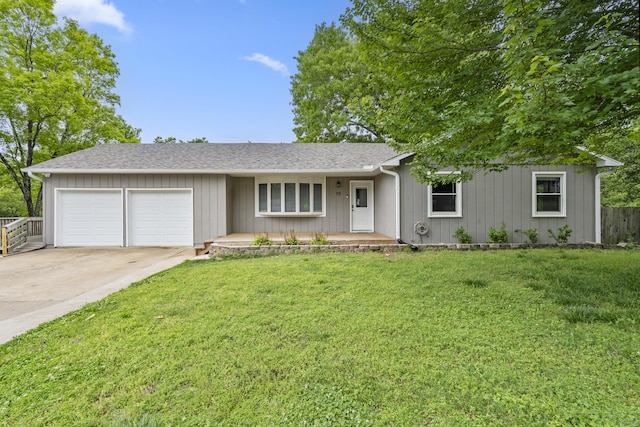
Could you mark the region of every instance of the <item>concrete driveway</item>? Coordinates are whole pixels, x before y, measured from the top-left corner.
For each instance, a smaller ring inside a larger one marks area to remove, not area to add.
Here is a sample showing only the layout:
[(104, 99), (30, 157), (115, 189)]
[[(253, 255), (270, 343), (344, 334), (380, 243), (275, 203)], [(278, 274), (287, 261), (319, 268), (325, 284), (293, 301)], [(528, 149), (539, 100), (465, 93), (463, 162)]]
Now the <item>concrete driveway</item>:
[(0, 258), (0, 345), (44, 322), (52, 320), (87, 304), (101, 299), (114, 292), (126, 287), (132, 283), (179, 264), (185, 260), (195, 258), (194, 248), (58, 248), (46, 249)]

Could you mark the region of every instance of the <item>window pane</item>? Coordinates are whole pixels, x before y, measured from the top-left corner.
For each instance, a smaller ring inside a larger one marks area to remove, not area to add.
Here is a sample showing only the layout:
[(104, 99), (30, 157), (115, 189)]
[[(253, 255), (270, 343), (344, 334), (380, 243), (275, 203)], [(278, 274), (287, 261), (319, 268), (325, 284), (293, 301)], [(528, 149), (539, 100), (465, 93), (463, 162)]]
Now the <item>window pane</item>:
[(456, 212), (456, 195), (432, 195), (432, 212)]
[(267, 200), (267, 184), (259, 184), (259, 211), (262, 212), (267, 212), (268, 203)]
[(272, 183), (271, 186), (271, 212), (281, 212), (281, 184), (279, 183)]
[(561, 212), (561, 205), (560, 203), (561, 199), (561, 195), (538, 195), (537, 198), (537, 211), (542, 212)]
[(310, 212), (310, 201), (311, 203), (310, 194), (310, 183), (299, 183), (300, 201), (300, 212)]
[(436, 193), (455, 194), (456, 192), (455, 186), (456, 184), (454, 183), (445, 183), (441, 184), (434, 184), (432, 188), (432, 193)]
[(536, 179), (536, 192), (540, 194), (545, 193), (560, 194), (560, 177), (540, 177)]
[(356, 207), (362, 207), (366, 208), (368, 204), (367, 195), (367, 188), (356, 188)]
[(296, 183), (285, 183), (285, 212), (296, 212)]
[(313, 194), (314, 206), (313, 208), (314, 212), (322, 212), (323, 210), (323, 201), (322, 184), (314, 184), (314, 190)]
[(457, 208), (456, 203), (458, 195), (458, 184), (454, 182), (455, 183), (445, 183), (433, 184), (431, 188), (431, 211), (435, 213), (457, 213)]

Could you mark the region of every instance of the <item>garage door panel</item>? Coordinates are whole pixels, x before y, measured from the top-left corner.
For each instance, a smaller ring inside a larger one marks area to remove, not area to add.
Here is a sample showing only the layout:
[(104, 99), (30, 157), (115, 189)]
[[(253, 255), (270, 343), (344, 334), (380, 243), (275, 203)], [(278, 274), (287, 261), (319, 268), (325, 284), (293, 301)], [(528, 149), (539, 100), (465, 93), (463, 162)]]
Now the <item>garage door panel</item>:
[(118, 190), (111, 191), (91, 190), (59, 190), (56, 196), (56, 246), (122, 246), (123, 240), (123, 223), (122, 192)]
[(193, 246), (193, 218), (192, 195), (191, 190), (130, 190), (128, 194), (128, 246)]

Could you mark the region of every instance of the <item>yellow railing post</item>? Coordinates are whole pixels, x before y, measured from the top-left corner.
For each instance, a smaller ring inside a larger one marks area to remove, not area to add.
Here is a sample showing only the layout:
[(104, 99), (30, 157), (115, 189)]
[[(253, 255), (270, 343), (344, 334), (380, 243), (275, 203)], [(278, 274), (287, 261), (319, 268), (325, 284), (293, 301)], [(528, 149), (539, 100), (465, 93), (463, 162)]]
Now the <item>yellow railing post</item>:
[(7, 236), (7, 232), (6, 227), (2, 227), (1, 230), (2, 253), (3, 257), (7, 255), (8, 249)]

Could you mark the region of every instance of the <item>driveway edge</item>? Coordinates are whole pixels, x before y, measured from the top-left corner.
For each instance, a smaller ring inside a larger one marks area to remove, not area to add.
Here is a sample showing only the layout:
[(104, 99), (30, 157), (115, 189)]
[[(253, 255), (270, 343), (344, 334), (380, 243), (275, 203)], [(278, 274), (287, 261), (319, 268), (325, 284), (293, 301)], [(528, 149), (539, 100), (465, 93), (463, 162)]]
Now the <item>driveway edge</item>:
[(10, 341), (14, 338), (42, 324), (84, 307), (86, 304), (98, 301), (113, 293), (125, 288), (133, 283), (144, 279), (152, 275), (168, 269), (194, 258), (193, 249), (185, 248), (186, 249), (139, 270), (77, 296), (56, 304), (0, 321), (0, 345)]

